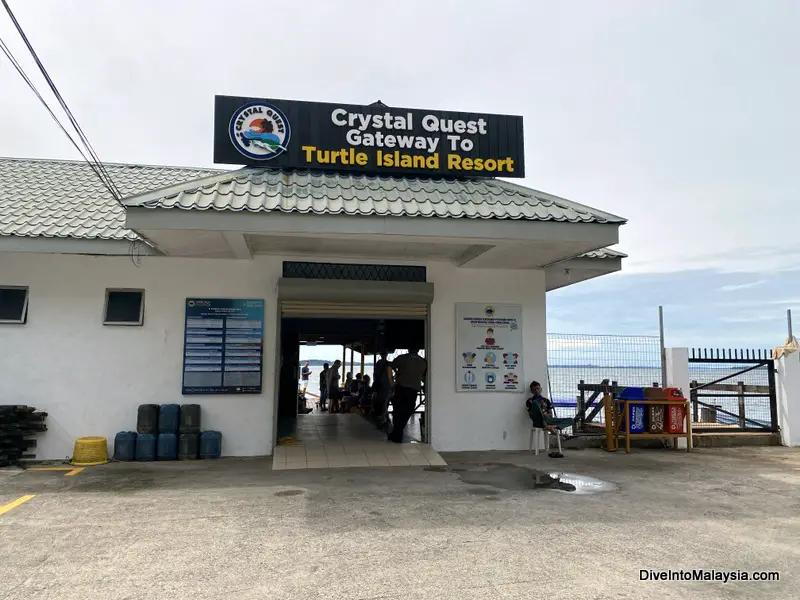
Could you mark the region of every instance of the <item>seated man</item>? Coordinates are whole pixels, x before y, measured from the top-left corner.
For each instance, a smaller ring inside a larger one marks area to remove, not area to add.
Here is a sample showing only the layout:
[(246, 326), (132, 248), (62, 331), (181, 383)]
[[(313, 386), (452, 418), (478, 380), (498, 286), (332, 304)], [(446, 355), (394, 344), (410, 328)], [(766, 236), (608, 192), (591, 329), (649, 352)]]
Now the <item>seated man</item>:
[[(534, 380), (529, 387), (533, 395), (526, 401), (526, 407), (533, 426), (542, 429), (547, 432), (558, 436), (562, 430), (572, 426), (572, 419), (558, 419), (553, 416), (553, 406), (551, 401), (541, 395), (541, 385)], [(560, 452), (549, 453), (551, 457), (564, 457)]]
[(352, 412), (357, 408), (366, 406), (370, 391), (370, 376), (364, 376), (359, 382), (359, 386), (357, 391), (347, 396), (343, 399), (343, 412)]
[(532, 395), (526, 402), (526, 407), (530, 413), (531, 402), (535, 401), (538, 402), (544, 415), (547, 417), (553, 417), (553, 406), (551, 401), (543, 396), (541, 385), (536, 381), (532, 381), (529, 388)]

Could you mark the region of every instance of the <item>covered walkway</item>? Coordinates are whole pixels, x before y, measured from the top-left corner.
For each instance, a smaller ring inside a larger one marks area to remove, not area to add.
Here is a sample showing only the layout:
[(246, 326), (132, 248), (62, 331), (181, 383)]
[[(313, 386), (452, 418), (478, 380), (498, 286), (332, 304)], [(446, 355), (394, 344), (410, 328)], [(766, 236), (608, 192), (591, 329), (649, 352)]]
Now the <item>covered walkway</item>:
[[(360, 414), (335, 414), (315, 412), (297, 417), (291, 437), (295, 443), (276, 446), (273, 457), (273, 469), (279, 470), (284, 469), (408, 466), (442, 466), (447, 464), (434, 449), (428, 445), (408, 439), (411, 443), (395, 444), (387, 442), (385, 434)], [(418, 417), (414, 417), (406, 429), (407, 436), (419, 431)]]

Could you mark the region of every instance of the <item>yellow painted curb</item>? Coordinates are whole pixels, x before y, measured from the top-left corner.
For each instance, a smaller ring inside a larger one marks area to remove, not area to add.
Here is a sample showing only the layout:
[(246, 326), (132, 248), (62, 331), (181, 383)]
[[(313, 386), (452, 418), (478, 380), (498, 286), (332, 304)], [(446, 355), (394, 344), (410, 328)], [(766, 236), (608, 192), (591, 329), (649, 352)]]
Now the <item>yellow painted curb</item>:
[(21, 497), (14, 501), (3, 506), (0, 506), (0, 515), (1, 515), (26, 502), (30, 500), (36, 496), (34, 495), (27, 495), (22, 497)]

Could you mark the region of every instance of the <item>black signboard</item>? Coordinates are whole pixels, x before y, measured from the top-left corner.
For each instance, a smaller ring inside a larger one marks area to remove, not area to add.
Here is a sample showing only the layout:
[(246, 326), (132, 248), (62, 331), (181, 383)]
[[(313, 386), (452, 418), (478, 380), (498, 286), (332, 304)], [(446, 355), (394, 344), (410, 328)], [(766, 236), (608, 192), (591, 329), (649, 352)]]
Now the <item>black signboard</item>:
[(190, 298), (186, 300), (182, 394), (186, 395), (197, 394), (260, 394), (262, 389), (264, 299), (212, 299)]
[(367, 106), (225, 96), (215, 96), (214, 162), (226, 164), (317, 169), (374, 173), (462, 177), (524, 177), (523, 117), (501, 115), (398, 108), (391, 108), (379, 103)]

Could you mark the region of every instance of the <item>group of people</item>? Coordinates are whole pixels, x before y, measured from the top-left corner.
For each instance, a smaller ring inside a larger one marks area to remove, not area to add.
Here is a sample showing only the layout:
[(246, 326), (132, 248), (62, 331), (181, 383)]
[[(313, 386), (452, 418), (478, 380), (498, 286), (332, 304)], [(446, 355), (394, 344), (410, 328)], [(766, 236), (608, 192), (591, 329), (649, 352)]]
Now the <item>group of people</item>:
[(417, 397), (421, 390), (427, 373), (427, 361), (419, 355), (419, 350), (413, 349), (397, 357), (392, 361), (388, 361), (388, 352), (381, 350), (380, 357), (374, 367), (374, 375), (372, 379), (367, 375), (357, 374), (354, 379), (351, 373), (347, 373), (344, 384), (340, 385), (341, 378), (340, 371), (342, 363), (339, 359), (331, 365), (326, 362), (320, 375), (320, 407), (321, 411), (340, 412), (352, 412), (356, 410), (371, 414), (377, 418), (380, 423), (388, 422), (388, 406), (390, 399), (393, 407), (391, 427), (387, 427), (389, 440), (398, 443), (402, 442), (404, 429), (415, 410)]
[[(344, 413), (358, 411), (372, 414), (382, 423), (388, 424), (388, 406), (390, 398), (393, 406), (393, 418), (387, 430), (389, 440), (398, 443), (402, 443), (405, 426), (415, 410), (417, 397), (421, 390), (427, 373), (427, 362), (416, 349), (412, 349), (389, 362), (387, 351), (381, 351), (380, 358), (374, 365), (374, 378), (358, 373), (354, 378), (349, 371), (342, 386), (340, 371), (343, 362), (336, 360), (333, 364), (325, 363), (319, 379), (320, 391), (320, 410), (335, 413)], [(526, 408), (535, 427), (539, 427), (555, 435), (559, 435), (559, 420), (555, 419), (554, 407), (551, 401), (542, 395), (542, 386), (534, 380), (529, 388), (532, 395), (526, 400)], [(305, 364), (301, 374), (305, 393), (310, 375), (309, 363)]]

